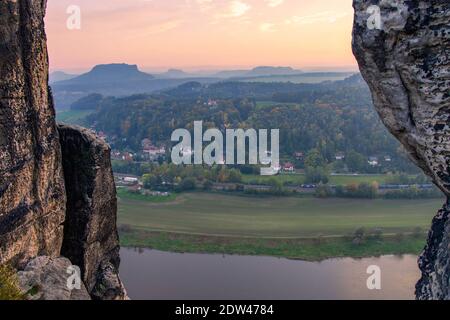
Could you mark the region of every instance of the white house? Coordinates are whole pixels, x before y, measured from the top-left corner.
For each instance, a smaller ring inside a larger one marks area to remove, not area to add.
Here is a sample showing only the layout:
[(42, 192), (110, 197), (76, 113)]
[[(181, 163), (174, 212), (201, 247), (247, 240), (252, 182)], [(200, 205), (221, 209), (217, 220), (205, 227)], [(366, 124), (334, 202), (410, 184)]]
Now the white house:
[(368, 164), (371, 166), (378, 166), (379, 162), (378, 163), (378, 158), (376, 157), (369, 157)]

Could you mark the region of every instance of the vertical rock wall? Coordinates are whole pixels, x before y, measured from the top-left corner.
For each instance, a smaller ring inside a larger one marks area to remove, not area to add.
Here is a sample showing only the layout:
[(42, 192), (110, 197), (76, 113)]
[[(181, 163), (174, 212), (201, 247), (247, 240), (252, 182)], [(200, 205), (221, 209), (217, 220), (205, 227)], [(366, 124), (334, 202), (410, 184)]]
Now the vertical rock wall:
[[(85, 129), (60, 126), (61, 140), (56, 126), (54, 108), (48, 85), (48, 61), (44, 23), (46, 0), (0, 0), (0, 264), (7, 263), (17, 268), (27, 267), (21, 274), (26, 285), (37, 283), (47, 286), (36, 297), (44, 299), (70, 299), (78, 296), (64, 287), (64, 268), (71, 263), (80, 267), (84, 284), (92, 297), (96, 299), (126, 299), (126, 293), (118, 276), (119, 258), (119, 243), (116, 225), (117, 202), (108, 146)], [(53, 270), (58, 270), (58, 277), (46, 276)], [(70, 260), (58, 258), (61, 254)]]
[(80, 127), (60, 125), (59, 130), (62, 150), (65, 181), (67, 193), (67, 203), (66, 220), (64, 226), (64, 239), (61, 254), (80, 267), (85, 285), (94, 298), (109, 298), (113, 299), (125, 296), (120, 280), (117, 276), (120, 261), (119, 254), (119, 243), (116, 225), (117, 203), (115, 186), (110, 158), (110, 148), (104, 141), (98, 138), (88, 130)]
[[(382, 120), (389, 130), (404, 146), (409, 153), (410, 157), (434, 182), (449, 198), (450, 194), (450, 0), (354, 0), (355, 15), (353, 33), (353, 51), (357, 59), (362, 74), (371, 89), (375, 106)], [(450, 299), (450, 264), (449, 247), (450, 233), (449, 206), (446, 204), (433, 221), (426, 248), (419, 260), (422, 278), (417, 285), (416, 294), (418, 299)], [(367, 24), (378, 19), (379, 24)]]
[(63, 235), (63, 226), (65, 207), (65, 195), (61, 162), (61, 156), (53, 106), (48, 90), (48, 60), (43, 19), (45, 12), (46, 1), (39, 0), (1, 0), (0, 5), (0, 263), (8, 261), (18, 265), (37, 255), (59, 256)]

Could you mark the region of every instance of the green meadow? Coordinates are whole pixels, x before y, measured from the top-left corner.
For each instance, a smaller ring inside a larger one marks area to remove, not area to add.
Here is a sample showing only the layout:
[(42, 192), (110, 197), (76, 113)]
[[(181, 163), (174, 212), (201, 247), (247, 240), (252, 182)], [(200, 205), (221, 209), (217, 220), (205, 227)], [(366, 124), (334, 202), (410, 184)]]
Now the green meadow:
[(123, 198), (119, 198), (119, 223), (141, 230), (217, 236), (276, 238), (298, 238), (324, 236), (346, 236), (362, 226), (368, 230), (379, 228), (386, 234), (393, 234), (401, 232), (412, 232), (416, 227), (428, 228), (432, 217), (442, 205), (442, 201), (438, 199), (428, 200), (393, 200), (377, 199), (373, 200), (357, 199), (320, 199), (312, 197), (253, 197), (200, 192), (179, 194), (175, 201), (159, 203)]
[[(389, 178), (389, 175), (383, 174), (365, 174), (360, 174), (356, 175), (331, 175), (329, 183), (336, 185), (344, 185), (376, 182), (380, 184), (386, 184)], [(270, 180), (274, 178), (282, 183), (287, 183), (299, 185), (305, 183), (305, 176), (302, 174), (279, 174), (281, 175), (273, 176), (249, 175), (243, 175), (243, 183), (250, 184), (254, 183), (261, 184), (267, 184)], [(411, 179), (415, 176), (411, 175)]]
[[(418, 254), (425, 244), (425, 231), (429, 228), (433, 215), (441, 206), (443, 201), (439, 199), (427, 200), (407, 200), (319, 199), (311, 197), (254, 197), (213, 193), (182, 193), (169, 201), (159, 202), (142, 199), (133, 199), (124, 194), (119, 199), (119, 213), (118, 220), (121, 227), (121, 243), (125, 246), (136, 246), (176, 252), (196, 252), (268, 255), (313, 260), (318, 260), (330, 257), (351, 256), (368, 256), (384, 254), (401, 254), (405, 253)], [(364, 228), (366, 234), (362, 243), (355, 245), (352, 240), (353, 234), (359, 228)], [(383, 234), (377, 238), (372, 235), (377, 228)]]

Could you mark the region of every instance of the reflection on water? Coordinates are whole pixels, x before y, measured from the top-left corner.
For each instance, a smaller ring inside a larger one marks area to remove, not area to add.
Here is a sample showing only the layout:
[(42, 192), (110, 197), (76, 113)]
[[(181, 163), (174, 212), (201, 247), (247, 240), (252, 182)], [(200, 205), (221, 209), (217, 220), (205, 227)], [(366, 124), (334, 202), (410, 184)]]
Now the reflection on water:
[[(267, 257), (169, 253), (145, 249), (122, 248), (121, 253), (122, 263), (120, 273), (129, 294), (132, 299), (243, 299), (414, 299), (414, 286), (419, 277), (416, 256), (384, 256), (376, 258), (355, 259), (349, 258), (328, 260), (321, 262), (309, 262)], [(369, 265), (378, 265), (382, 272), (382, 290), (367, 290), (366, 280), (369, 276), (366, 272)]]

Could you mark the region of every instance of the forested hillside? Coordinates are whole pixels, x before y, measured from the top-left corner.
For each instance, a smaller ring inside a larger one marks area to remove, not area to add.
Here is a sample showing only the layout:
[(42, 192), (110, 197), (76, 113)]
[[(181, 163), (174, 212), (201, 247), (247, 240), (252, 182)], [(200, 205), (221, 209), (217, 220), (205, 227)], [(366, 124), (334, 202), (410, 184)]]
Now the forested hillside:
[(142, 139), (148, 138), (155, 144), (170, 144), (171, 133), (178, 128), (192, 129), (194, 121), (202, 120), (205, 127), (214, 127), (223, 130), (230, 128), (280, 129), (280, 146), (282, 157), (288, 158), (297, 153), (307, 153), (313, 149), (318, 151), (327, 163), (334, 162), (336, 155), (341, 153), (350, 157), (349, 164), (355, 171), (363, 170), (369, 157), (391, 157), (390, 165), (403, 170), (411, 169), (399, 148), (399, 144), (390, 135), (380, 121), (372, 106), (369, 90), (358, 74), (345, 80), (320, 84), (260, 83), (225, 82), (209, 85), (202, 85), (198, 83), (189, 83), (163, 93), (150, 95), (139, 95), (123, 98), (105, 98), (99, 102), (97, 112), (88, 117), (88, 124), (94, 126), (96, 130), (104, 132), (110, 137), (114, 148), (140, 151)]

